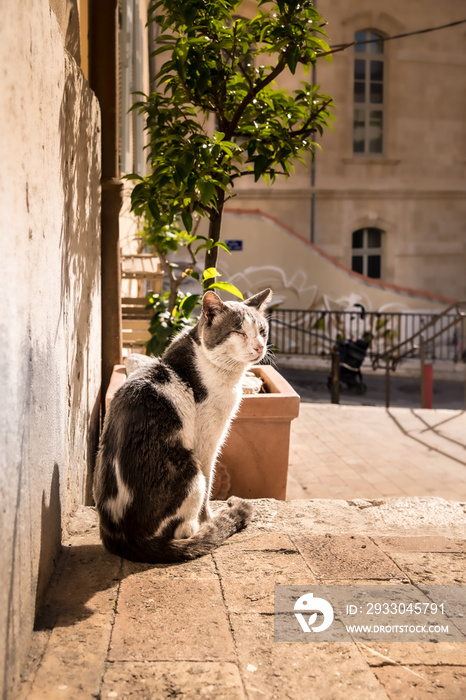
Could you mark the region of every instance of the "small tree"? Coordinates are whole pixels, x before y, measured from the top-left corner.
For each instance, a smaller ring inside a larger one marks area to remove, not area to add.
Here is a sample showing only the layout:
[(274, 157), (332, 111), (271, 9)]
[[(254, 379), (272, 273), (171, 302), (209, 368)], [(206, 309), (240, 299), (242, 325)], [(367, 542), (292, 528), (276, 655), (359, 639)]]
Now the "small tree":
[[(321, 57), (330, 58), (331, 50), (323, 38), (325, 22), (309, 0), (277, 0), (275, 4), (259, 0), (257, 15), (251, 19), (237, 17), (241, 3), (237, 0), (156, 0), (150, 5), (151, 20), (157, 22), (161, 30), (155, 55), (168, 54), (155, 77), (155, 90), (133, 106), (145, 113), (149, 136), (148, 155), (151, 171), (147, 177), (128, 176), (139, 181), (132, 191), (132, 210), (145, 220), (145, 240), (165, 256), (164, 269), (170, 264), (166, 253), (183, 245), (206, 248), (203, 288), (215, 287), (239, 294), (230, 284), (216, 281), (218, 248), (227, 246), (219, 240), (224, 203), (232, 197), (235, 181), (245, 175), (271, 183), (280, 175), (289, 177), (296, 161), (304, 161), (305, 153), (314, 158), (316, 132), (321, 134), (331, 118), (331, 98), (319, 93), (319, 86), (305, 82), (291, 93), (277, 87), (275, 81), (283, 72), (294, 74), (300, 65), (306, 73)], [(208, 238), (193, 235), (193, 224), (203, 217), (209, 220)], [(168, 312), (177, 309), (173, 283), (179, 285), (181, 277), (173, 275)], [(183, 274), (197, 274), (189, 270)]]
[[(323, 37), (325, 23), (310, 0), (279, 0), (274, 4), (258, 1), (258, 15), (251, 19), (236, 17), (241, 3), (236, 0), (157, 0), (151, 4), (152, 18), (162, 30), (155, 55), (169, 54), (156, 75), (156, 90), (135, 105), (145, 113), (150, 137), (148, 157), (152, 172), (133, 189), (132, 206), (134, 211), (145, 216), (149, 229), (155, 232), (172, 226), (180, 215), (187, 232), (191, 232), (195, 215), (209, 218), (209, 242), (207, 246), (205, 266), (213, 269), (216, 265), (223, 208), (238, 178), (249, 175), (272, 183), (278, 175), (289, 176), (295, 162), (308, 153), (313, 157), (316, 144), (312, 139), (315, 132), (322, 133), (330, 118), (331, 98), (318, 92), (318, 86), (305, 83), (292, 93), (277, 88), (274, 81), (287, 70), (293, 75), (300, 64), (306, 72), (322, 56), (329, 57), (332, 52)], [(262, 65), (264, 59), (272, 65)]]

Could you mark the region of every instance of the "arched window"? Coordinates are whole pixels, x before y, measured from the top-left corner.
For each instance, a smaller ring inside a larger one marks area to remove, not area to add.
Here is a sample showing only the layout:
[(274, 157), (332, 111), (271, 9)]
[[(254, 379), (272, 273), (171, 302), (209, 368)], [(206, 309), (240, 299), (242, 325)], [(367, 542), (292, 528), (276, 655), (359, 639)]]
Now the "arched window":
[(382, 259), (382, 230), (377, 228), (365, 228), (354, 231), (352, 235), (352, 270), (367, 277), (377, 279), (381, 279)]
[(384, 94), (384, 43), (380, 35), (370, 30), (364, 30), (355, 32), (355, 42), (371, 42), (355, 44), (354, 73), (354, 109), (353, 150), (354, 154), (382, 154), (383, 150)]

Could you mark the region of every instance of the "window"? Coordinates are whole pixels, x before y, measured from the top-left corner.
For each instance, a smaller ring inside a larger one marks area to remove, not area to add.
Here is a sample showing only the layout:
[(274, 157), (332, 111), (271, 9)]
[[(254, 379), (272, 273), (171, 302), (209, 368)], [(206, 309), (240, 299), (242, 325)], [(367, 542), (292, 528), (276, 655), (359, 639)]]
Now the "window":
[(375, 228), (364, 228), (353, 232), (352, 237), (352, 270), (358, 273), (371, 278), (377, 279), (381, 279), (382, 247), (382, 230)]
[(136, 172), (145, 176), (146, 170), (146, 155), (144, 150), (145, 140), (144, 134), (145, 122), (145, 116), (136, 111), (129, 111), (132, 105), (138, 98), (131, 93), (138, 91), (144, 92), (144, 71), (143, 38), (144, 24), (140, 17), (142, 5), (139, 0), (122, 0), (121, 6), (119, 47), (120, 51), (120, 73), (119, 77), (120, 105), (120, 170), (125, 173)]
[(353, 137), (353, 154), (383, 154), (384, 84), (384, 43), (380, 35), (369, 30), (355, 32), (355, 41), (359, 42), (370, 41), (371, 43), (356, 44), (355, 48), (354, 71), (354, 114)]

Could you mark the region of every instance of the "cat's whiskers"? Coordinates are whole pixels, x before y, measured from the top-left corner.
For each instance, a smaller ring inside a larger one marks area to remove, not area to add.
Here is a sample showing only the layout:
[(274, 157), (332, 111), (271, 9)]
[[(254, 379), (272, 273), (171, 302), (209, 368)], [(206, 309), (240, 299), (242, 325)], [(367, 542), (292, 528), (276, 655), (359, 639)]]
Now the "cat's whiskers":
[(273, 351), (273, 345), (268, 343), (266, 352), (263, 359), (262, 358), (261, 364), (265, 364), (270, 365), (277, 369), (278, 369), (277, 365), (275, 361), (275, 357)]

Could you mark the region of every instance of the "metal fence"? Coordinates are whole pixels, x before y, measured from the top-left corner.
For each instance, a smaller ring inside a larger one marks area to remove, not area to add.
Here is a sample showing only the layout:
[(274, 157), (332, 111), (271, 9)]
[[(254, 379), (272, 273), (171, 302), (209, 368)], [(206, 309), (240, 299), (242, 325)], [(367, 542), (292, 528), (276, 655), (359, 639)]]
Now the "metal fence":
[(439, 315), (432, 313), (402, 313), (277, 309), (272, 309), (269, 313), (270, 334), (269, 341), (277, 353), (325, 357), (331, 355), (337, 341), (352, 340), (372, 336), (367, 358), (373, 359), (391, 355), (391, 351), (415, 336), (407, 357), (419, 358), (419, 334), (422, 329), (425, 346), (426, 358), (454, 361), (466, 360), (466, 325), (465, 318), (459, 318), (456, 312)]

